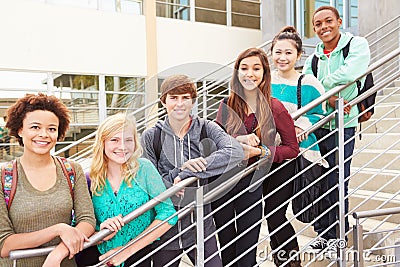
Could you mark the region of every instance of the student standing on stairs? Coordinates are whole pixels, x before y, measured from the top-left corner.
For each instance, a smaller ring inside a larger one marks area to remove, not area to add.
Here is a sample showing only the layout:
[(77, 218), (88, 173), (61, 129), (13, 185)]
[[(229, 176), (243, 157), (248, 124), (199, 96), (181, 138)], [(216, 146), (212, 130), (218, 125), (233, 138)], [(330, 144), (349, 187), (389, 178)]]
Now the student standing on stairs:
[[(341, 33), (340, 28), (342, 20), (337, 9), (331, 6), (321, 6), (314, 12), (312, 21), (314, 31), (318, 36), (322, 42), (316, 45), (314, 54), (319, 58), (318, 65), (317, 77), (324, 87), (326, 92), (338, 86), (344, 85), (356, 80), (360, 76), (366, 72), (370, 59), (370, 52), (368, 43), (366, 39), (358, 36), (354, 36), (349, 33)], [(358, 122), (356, 118), (359, 112), (357, 106), (352, 107), (348, 106), (344, 108), (345, 116), (345, 134), (344, 138), (347, 143), (344, 148), (344, 154), (345, 161), (344, 175), (346, 180), (350, 175), (351, 157), (353, 153), (355, 140), (354, 138), (356, 129)], [(327, 240), (337, 238), (336, 225), (333, 225), (338, 218), (338, 208), (335, 207), (314, 224), (314, 230), (319, 234), (319, 238), (310, 246), (315, 249), (323, 249), (327, 247)], [(319, 143), (322, 156), (333, 150), (336, 146), (335, 141), (335, 134), (330, 135), (335, 129), (335, 122), (331, 121), (330, 123), (315, 131), (315, 135), (320, 139), (329, 135), (330, 136)], [(355, 82), (341, 92), (340, 96), (344, 98), (344, 103), (346, 104), (357, 96), (358, 90)], [(338, 174), (336, 170), (327, 175), (329, 189), (338, 185)], [(327, 205), (335, 205), (338, 201), (338, 188), (329, 194), (326, 198)], [(313, 54), (306, 61), (303, 70), (303, 74), (313, 74), (312, 67), (312, 62)], [(327, 102), (327, 112), (330, 113), (335, 110), (335, 101), (338, 96), (332, 96)], [(334, 168), (335, 164), (335, 152), (325, 157), (329, 164), (330, 168)], [(349, 206), (347, 197), (345, 203), (345, 209), (346, 213), (345, 226), (346, 232), (350, 229), (347, 216)], [(344, 59), (342, 50), (351, 40), (348, 56)], [(348, 196), (348, 179), (345, 182), (345, 195)], [(363, 86), (365, 78), (360, 80)]]
[[(262, 49), (254, 48), (249, 48), (239, 54), (236, 60), (231, 81), (231, 90), (227, 101), (221, 102), (218, 112), (217, 119), (218, 123), (224, 127), (228, 133), (235, 137), (241, 144), (248, 159), (247, 164), (249, 166), (264, 157), (264, 163), (258, 165), (258, 169), (241, 179), (239, 183), (223, 197), (213, 202), (213, 209), (225, 206), (213, 215), (217, 226), (221, 230), (218, 235), (221, 248), (236, 238), (232, 244), (222, 250), (222, 259), (225, 266), (235, 261), (231, 266), (244, 267), (256, 265), (256, 253), (262, 218), (262, 199), (263, 187), (259, 180), (269, 172), (272, 162), (281, 163), (287, 159), (295, 158), (299, 152), (299, 148), (295, 132), (293, 120), (281, 102), (277, 99), (271, 97), (271, 75), (267, 55)], [(281, 142), (276, 145), (276, 136), (278, 132)], [(270, 201), (267, 197), (266, 204)]]
[[(12, 261), (5, 258), (14, 250), (51, 246), (57, 246), (46, 256), (34, 257), (18, 260), (18, 266), (43, 267), (76, 266), (73, 257), (83, 249), (83, 244), (94, 231), (95, 219), (86, 180), (81, 166), (77, 163), (70, 161), (64, 165), (55, 158), (50, 153), (58, 141), (63, 139), (69, 126), (70, 118), (68, 109), (58, 98), (40, 93), (37, 95), (29, 94), (18, 100), (8, 109), (6, 127), (10, 130), (10, 135), (16, 138), (18, 142), (23, 148), (23, 155), (15, 160), (15, 164), (10, 171), (7, 166), (3, 166), (4, 181), (1, 185), (0, 194), (0, 215), (0, 246), (1, 252), (0, 267), (13, 266)], [(17, 171), (16, 175), (6, 176), (6, 172)], [(72, 223), (72, 211), (74, 211), (75, 219), (74, 227)]]
[[(227, 134), (214, 122), (193, 116), (191, 112), (197, 97), (197, 89), (193, 81), (184, 75), (174, 75), (165, 79), (161, 86), (161, 102), (167, 113), (165, 120), (161, 120), (153, 127), (148, 129), (143, 133), (141, 141), (144, 149), (144, 157), (148, 158), (156, 167), (163, 178), (167, 189), (182, 180), (191, 177), (198, 177), (201, 185), (207, 184), (207, 179), (213, 177), (221, 175), (236, 166), (244, 157), (243, 151), (239, 143)], [(187, 253), (190, 260), (194, 263), (196, 250), (193, 246), (196, 240), (195, 226), (188, 229), (194, 222), (192, 215), (188, 215), (178, 222), (176, 226), (169, 230), (160, 240), (155, 242), (154, 246), (159, 246), (172, 239), (174, 240), (153, 255), (153, 266), (159, 267), (165, 266), (170, 262), (174, 262), (170, 266), (178, 267), (183, 253)], [(205, 267), (222, 267), (221, 259), (217, 253), (218, 249), (215, 234), (215, 228), (211, 215), (204, 220), (204, 233), (206, 240), (204, 245)], [(178, 210), (194, 200), (194, 192), (193, 188), (187, 187), (180, 197), (171, 197)], [(208, 141), (212, 142), (215, 149), (211, 154), (205, 156), (201, 138), (205, 130)], [(211, 203), (204, 203), (204, 217), (211, 212)], [(161, 142), (161, 151), (156, 151), (155, 146), (156, 142)], [(211, 257), (215, 253), (217, 254)]]
[[(163, 182), (158, 172), (151, 162), (140, 157), (142, 153), (142, 149), (137, 132), (135, 118), (127, 114), (120, 113), (107, 117), (99, 126), (93, 147), (93, 157), (90, 170), (92, 201), (96, 218), (96, 231), (107, 228), (113, 232), (98, 244), (82, 251), (77, 258), (78, 266), (87, 266), (96, 264), (120, 249), (130, 241), (146, 231), (154, 227), (174, 214), (175, 210), (170, 199), (161, 202), (151, 209), (124, 225), (122, 218), (140, 207), (166, 190)], [(140, 267), (151, 267), (151, 257), (146, 257), (150, 250), (150, 243), (157, 239), (174, 225), (177, 220), (175, 216), (150, 233), (146, 235), (107, 262), (107, 266), (130, 266), (144, 258), (142, 262), (134, 265)]]
[[(324, 93), (324, 88), (317, 78), (310, 74), (303, 76), (295, 69), (296, 62), (300, 59), (302, 51), (302, 40), (295, 28), (291, 26), (286, 26), (273, 39), (271, 47), (272, 60), (276, 70), (271, 72), (271, 76), (272, 80), (271, 84), (272, 96), (277, 98), (282, 102), (289, 113), (295, 112), (298, 108), (297, 87), (299, 80), (301, 85), (301, 101), (300, 105), (304, 106), (320, 96)], [(280, 248), (278, 253), (274, 254), (274, 261), (277, 266), (281, 266), (289, 257), (295, 254), (292, 252), (298, 251), (299, 247), (293, 226), (288, 221), (286, 217), (286, 211), (289, 203), (276, 210), (281, 205), (289, 200), (293, 195), (293, 181), (268, 197), (265, 206), (265, 214), (267, 218), (268, 232), (272, 233), (270, 239), (270, 245), (273, 250)], [(295, 175), (295, 161), (292, 161), (283, 168), (281, 168), (266, 180), (264, 182), (264, 195), (268, 195)], [(296, 133), (299, 134), (321, 119), (325, 113), (325, 103), (315, 107), (299, 118), (294, 122)], [(310, 149), (304, 152), (303, 156), (310, 161), (313, 162), (321, 158), (318, 145), (313, 145), (317, 140), (314, 134), (312, 133), (308, 135), (303, 134), (297, 138), (301, 150)], [(292, 260), (287, 266), (300, 266), (300, 261)], [(274, 163), (271, 169), (275, 169), (282, 165), (281, 163)], [(283, 244), (289, 240), (288, 244)], [(281, 229), (276, 232), (279, 227)]]

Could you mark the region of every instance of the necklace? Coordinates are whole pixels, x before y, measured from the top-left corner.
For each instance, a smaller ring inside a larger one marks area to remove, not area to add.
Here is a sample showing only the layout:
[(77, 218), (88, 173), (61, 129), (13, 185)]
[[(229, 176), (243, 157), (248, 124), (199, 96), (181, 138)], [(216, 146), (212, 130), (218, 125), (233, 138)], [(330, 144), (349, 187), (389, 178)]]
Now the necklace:
[(286, 88), (288, 88), (289, 85), (293, 84), (293, 81), (297, 81), (299, 74), (299, 73), (291, 73), (291, 75), (287, 78), (285, 78), (279, 75), (278, 71), (276, 71), (276, 76), (278, 81), (279, 87), (281, 90), (280, 94), (282, 95), (284, 92)]
[(284, 91), (287, 87), (287, 85), (285, 84), (281, 84), (283, 83), (279, 84), (281, 90), (280, 94), (282, 95)]

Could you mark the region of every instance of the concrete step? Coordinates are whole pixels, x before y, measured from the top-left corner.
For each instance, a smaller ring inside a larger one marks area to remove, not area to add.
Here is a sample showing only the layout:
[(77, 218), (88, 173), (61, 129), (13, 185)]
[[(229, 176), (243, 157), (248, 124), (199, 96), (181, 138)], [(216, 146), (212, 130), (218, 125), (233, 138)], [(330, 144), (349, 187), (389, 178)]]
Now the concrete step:
[(355, 173), (350, 179), (349, 187), (354, 189), (360, 187), (360, 189), (375, 192), (381, 190), (386, 193), (394, 194), (397, 193), (400, 188), (400, 171), (392, 170), (385, 170), (381, 172), (379, 169), (367, 168), (361, 171), (356, 173), (355, 172), (356, 168), (352, 167), (352, 173)]
[(400, 133), (400, 119), (398, 118), (385, 118), (381, 120), (377, 121), (379, 117), (374, 117), (367, 121), (362, 123), (362, 128), (363, 132), (368, 133), (382, 133), (391, 128), (391, 127), (395, 127), (389, 131), (395, 133)]
[[(386, 151), (382, 149), (365, 149), (358, 153), (358, 150), (355, 150), (353, 155), (355, 155), (352, 161), (352, 167), (364, 167), (371, 168), (380, 169), (385, 166), (386, 166), (386, 169), (395, 170), (400, 171), (400, 150), (393, 149)], [(385, 165), (389, 164), (388, 166)]]
[(383, 89), (378, 92), (378, 95), (388, 95), (392, 93), (393, 91), (395, 95), (396, 94), (400, 94), (400, 86), (395, 86), (391, 87), (388, 87)]
[(382, 104), (380, 104), (375, 107), (374, 111), (373, 119), (377, 119), (382, 117), (384, 116), (388, 118), (400, 118), (400, 103), (399, 105), (395, 105), (386, 103)]
[[(390, 103), (395, 102), (399, 103), (400, 101), (400, 94), (396, 94), (398, 93), (394, 94), (387, 98), (385, 97), (387, 96), (385, 95), (377, 95), (376, 100), (376, 102), (385, 103)], [(386, 99), (384, 100), (381, 99), (385, 98), (386, 98)], [(381, 102), (380, 102), (381, 100), (383, 101)]]
[[(359, 211), (374, 210), (378, 208), (386, 208), (399, 207), (400, 203), (400, 193), (395, 194), (380, 192), (375, 192), (367, 190), (358, 190), (355, 192), (350, 194), (350, 203), (349, 201), (350, 211)], [(397, 223), (400, 221), (400, 215), (393, 215), (387, 219), (388, 222)], [(386, 217), (383, 216), (379, 217), (374, 218), (380, 221)], [(350, 187), (349, 192), (352, 191)]]
[(397, 143), (394, 141), (399, 139), (399, 137), (400, 133), (388, 133), (383, 136), (379, 134), (375, 133), (362, 133), (361, 139), (361, 141), (359, 137), (356, 137), (356, 141), (355, 146), (358, 149), (366, 148), (367, 149), (380, 149), (389, 147), (394, 144), (396, 144), (391, 148), (395, 149), (400, 150), (400, 142)]
[(396, 87), (400, 87), (400, 80), (396, 80), (395, 82), (394, 80), (394, 86)]
[[(307, 247), (317, 235), (309, 225), (293, 219), (292, 223), (297, 233), (302, 230), (302, 235), (298, 235), (298, 241), (300, 246), (300, 250), (303, 251), (302, 257), (303, 267), (315, 257), (316, 261), (306, 266), (327, 266), (332, 263), (332, 259), (319, 255), (313, 255)], [(383, 241), (380, 241), (386, 236), (383, 232), (364, 236), (363, 245), (364, 249), (371, 248), (379, 242), (382, 242), (382, 246), (393, 246), (400, 237), (400, 233), (396, 233), (391, 235)], [(363, 227), (363, 234), (372, 231), (382, 231), (395, 229), (398, 227), (398, 223), (384, 222), (374, 219), (369, 218), (360, 220)], [(384, 254), (388, 257), (395, 255), (393, 249), (375, 251), (371, 256), (371, 259), (366, 259), (365, 266), (370, 266), (375, 265), (380, 262)], [(348, 261), (346, 266), (352, 266), (354, 257), (353, 256), (353, 234), (351, 230), (348, 235), (348, 239), (346, 253), (346, 258)], [(350, 230), (354, 224), (355, 225), (355, 219), (351, 216), (349, 216)], [(292, 218), (291, 209), (288, 209), (287, 217)], [(392, 256), (391, 262), (394, 261)]]

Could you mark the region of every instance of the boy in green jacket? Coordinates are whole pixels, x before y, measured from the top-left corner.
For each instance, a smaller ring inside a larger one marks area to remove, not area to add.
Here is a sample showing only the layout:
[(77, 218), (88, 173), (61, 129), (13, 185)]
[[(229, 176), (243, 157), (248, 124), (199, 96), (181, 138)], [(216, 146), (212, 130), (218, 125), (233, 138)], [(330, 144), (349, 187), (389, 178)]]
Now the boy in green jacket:
[[(326, 92), (338, 86), (344, 85), (354, 81), (366, 72), (370, 61), (370, 52), (368, 43), (365, 38), (353, 35), (349, 33), (341, 33), (339, 29), (342, 23), (338, 10), (331, 6), (321, 6), (313, 13), (313, 29), (322, 42), (317, 44), (314, 54), (318, 57), (317, 74), (317, 78), (323, 85)], [(315, 249), (325, 249), (329, 243), (329, 248), (336, 250), (336, 246), (330, 246), (337, 243), (328, 241), (337, 238), (336, 225), (331, 226), (336, 222), (338, 215), (338, 207), (331, 210), (314, 224), (314, 229), (318, 234), (319, 238), (310, 246)], [(355, 140), (354, 136), (358, 122), (357, 117), (359, 113), (357, 106), (348, 106), (344, 108), (345, 117), (344, 121), (345, 125), (345, 142), (350, 141), (344, 146), (345, 160), (350, 159), (345, 163), (344, 174), (346, 180), (350, 175), (351, 157), (353, 153)], [(335, 121), (330, 122), (314, 132), (318, 139), (326, 136), (330, 136), (319, 143), (322, 155), (325, 155), (336, 147), (336, 135), (330, 133), (335, 130)], [(344, 98), (345, 105), (353, 99), (357, 97), (358, 91), (355, 81), (352, 85), (340, 92), (340, 96)], [(338, 174), (336, 170), (327, 175), (329, 189), (338, 185)], [(338, 188), (325, 197), (328, 205), (332, 205), (338, 202)], [(303, 74), (313, 74), (312, 67), (312, 54), (306, 61), (303, 70)], [(327, 105), (327, 112), (330, 113), (335, 110), (335, 101), (339, 96), (333, 96), (329, 98)], [(325, 157), (331, 169), (336, 165), (335, 160), (335, 152)], [(349, 52), (346, 58), (344, 58), (342, 49), (350, 42)], [(348, 196), (348, 180), (345, 183), (345, 195)], [(348, 198), (345, 201), (345, 210), (347, 215), (348, 209)], [(346, 233), (349, 229), (347, 216), (345, 222)], [(363, 86), (365, 78), (360, 80)]]

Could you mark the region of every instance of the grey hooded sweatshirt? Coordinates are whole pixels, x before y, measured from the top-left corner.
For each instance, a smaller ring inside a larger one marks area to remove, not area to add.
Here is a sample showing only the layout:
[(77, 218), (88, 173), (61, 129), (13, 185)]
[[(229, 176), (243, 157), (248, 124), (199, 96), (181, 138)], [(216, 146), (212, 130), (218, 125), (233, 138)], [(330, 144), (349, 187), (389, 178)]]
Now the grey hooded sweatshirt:
[[(141, 138), (141, 141), (144, 151), (143, 157), (149, 159), (157, 168), (167, 188), (171, 187), (175, 178), (179, 175), (182, 180), (195, 176), (199, 178), (200, 184), (207, 184), (207, 178), (218, 176), (239, 165), (245, 156), (241, 145), (218, 125), (214, 122), (199, 118), (193, 117), (188, 131), (182, 140), (172, 132), (168, 118), (163, 121), (159, 120), (155, 126), (144, 131)], [(196, 236), (196, 228), (192, 227), (179, 238), (168, 244), (164, 249), (169, 250), (182, 249), (187, 248), (195, 244)], [(185, 217), (166, 233), (161, 237), (161, 241), (156, 242), (164, 242), (177, 235), (181, 231), (191, 225), (195, 221), (193, 214)], [(181, 171), (180, 168), (185, 161), (203, 156), (207, 162), (206, 170), (201, 172), (193, 172), (187, 169)], [(188, 203), (192, 202), (194, 199), (196, 184), (194, 187), (185, 189), (185, 196), (182, 200), (173, 195), (172, 199), (176, 208), (179, 209)], [(202, 139), (200, 143), (201, 130), (204, 124), (207, 134), (207, 141), (211, 143), (213, 153), (205, 157), (203, 151)], [(161, 152), (158, 161), (154, 146), (155, 127), (161, 128)], [(206, 237), (214, 233), (215, 229), (211, 216), (204, 221), (204, 229)], [(211, 212), (211, 205), (207, 202), (204, 206), (204, 216)]]

